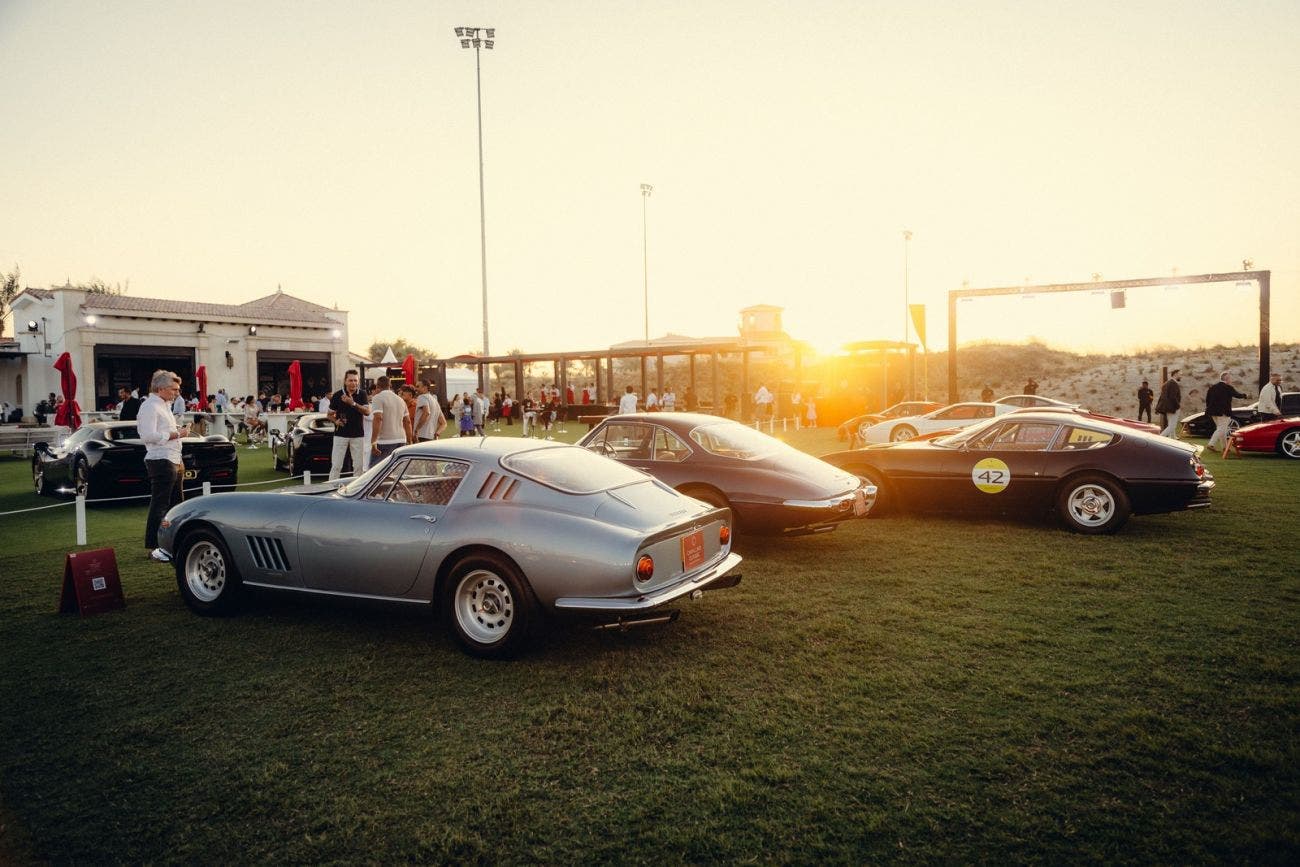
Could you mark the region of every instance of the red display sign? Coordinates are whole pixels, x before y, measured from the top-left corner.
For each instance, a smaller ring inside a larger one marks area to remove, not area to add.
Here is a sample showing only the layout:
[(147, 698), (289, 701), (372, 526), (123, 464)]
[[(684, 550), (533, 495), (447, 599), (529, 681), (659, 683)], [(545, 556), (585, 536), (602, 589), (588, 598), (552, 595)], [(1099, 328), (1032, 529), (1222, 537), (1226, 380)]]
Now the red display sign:
[(66, 558), (58, 611), (62, 613), (79, 612), (83, 617), (124, 608), (125, 603), (113, 548), (69, 553)]
[(705, 559), (703, 530), (689, 534), (681, 539), (683, 569), (689, 572), (703, 563)]

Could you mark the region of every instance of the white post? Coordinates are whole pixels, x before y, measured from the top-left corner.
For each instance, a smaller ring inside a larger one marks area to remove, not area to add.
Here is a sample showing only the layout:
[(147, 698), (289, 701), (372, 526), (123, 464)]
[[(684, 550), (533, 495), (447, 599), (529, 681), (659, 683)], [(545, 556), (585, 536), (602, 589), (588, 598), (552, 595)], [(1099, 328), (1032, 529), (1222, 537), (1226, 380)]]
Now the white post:
[(202, 492), (203, 496), (207, 496), (211, 494), (211, 481), (204, 481), (202, 485)]
[(305, 486), (311, 485), (311, 474), (310, 470), (305, 470), (303, 476)]
[(75, 509), (76, 515), (76, 545), (83, 546), (87, 544), (87, 534), (85, 505), (86, 501), (84, 495), (77, 495)]

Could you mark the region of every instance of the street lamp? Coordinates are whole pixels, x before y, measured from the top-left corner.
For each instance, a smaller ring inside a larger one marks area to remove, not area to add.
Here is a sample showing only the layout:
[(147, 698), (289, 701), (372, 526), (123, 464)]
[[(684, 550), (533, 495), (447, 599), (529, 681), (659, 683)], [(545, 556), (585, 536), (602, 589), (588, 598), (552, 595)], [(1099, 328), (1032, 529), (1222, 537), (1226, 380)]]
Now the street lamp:
[(648, 309), (648, 258), (646, 202), (653, 192), (653, 186), (642, 182), (640, 189), (642, 197), (643, 211), (643, 276), (644, 284), (643, 291), (645, 331), (644, 336), (645, 342), (648, 346), (649, 340)]
[(910, 242), (913, 236), (912, 230), (903, 230), (903, 236), (905, 243), (905, 262), (904, 285), (904, 296), (905, 300), (904, 309), (904, 321), (903, 342), (907, 343), (909, 332), (909, 318), (910, 314), (909, 293), (909, 268)]
[(471, 27), (455, 27), (455, 34), (463, 49), (474, 48), (476, 60), (476, 81), (480, 191), (481, 268), (482, 280), (482, 302), (483, 356), (490, 356), (489, 343), (488, 308), (486, 265), (486, 248), (484, 182), (481, 82), (481, 49), (493, 50), (495, 42), (495, 28)]

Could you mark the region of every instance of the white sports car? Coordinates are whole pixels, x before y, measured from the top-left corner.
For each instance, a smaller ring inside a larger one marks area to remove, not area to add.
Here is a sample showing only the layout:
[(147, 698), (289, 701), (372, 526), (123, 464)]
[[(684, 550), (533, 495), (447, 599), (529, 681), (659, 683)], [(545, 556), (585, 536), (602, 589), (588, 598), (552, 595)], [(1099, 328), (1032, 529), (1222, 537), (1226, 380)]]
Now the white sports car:
[(1017, 409), (1015, 405), (978, 402), (964, 402), (953, 404), (923, 415), (886, 420), (864, 428), (858, 435), (866, 444), (905, 441), (918, 436), (945, 430), (959, 429)]

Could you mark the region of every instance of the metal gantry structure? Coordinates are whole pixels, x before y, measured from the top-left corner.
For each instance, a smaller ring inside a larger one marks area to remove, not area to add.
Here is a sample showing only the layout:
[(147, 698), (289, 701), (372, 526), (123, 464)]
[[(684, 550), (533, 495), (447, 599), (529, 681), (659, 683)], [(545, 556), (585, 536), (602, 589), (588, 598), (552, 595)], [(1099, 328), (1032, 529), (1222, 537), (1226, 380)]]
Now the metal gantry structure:
[(968, 288), (950, 290), (948, 294), (948, 390), (950, 403), (960, 400), (957, 379), (957, 317), (958, 301), (969, 298), (1014, 295), (1049, 294), (1081, 291), (1119, 293), (1134, 288), (1212, 283), (1228, 283), (1255, 282), (1259, 288), (1259, 387), (1268, 381), (1270, 369), (1270, 270), (1244, 270), (1240, 271), (1185, 276), (1177, 275), (1161, 278), (1139, 278), (1123, 280), (999, 287), (974, 289)]

